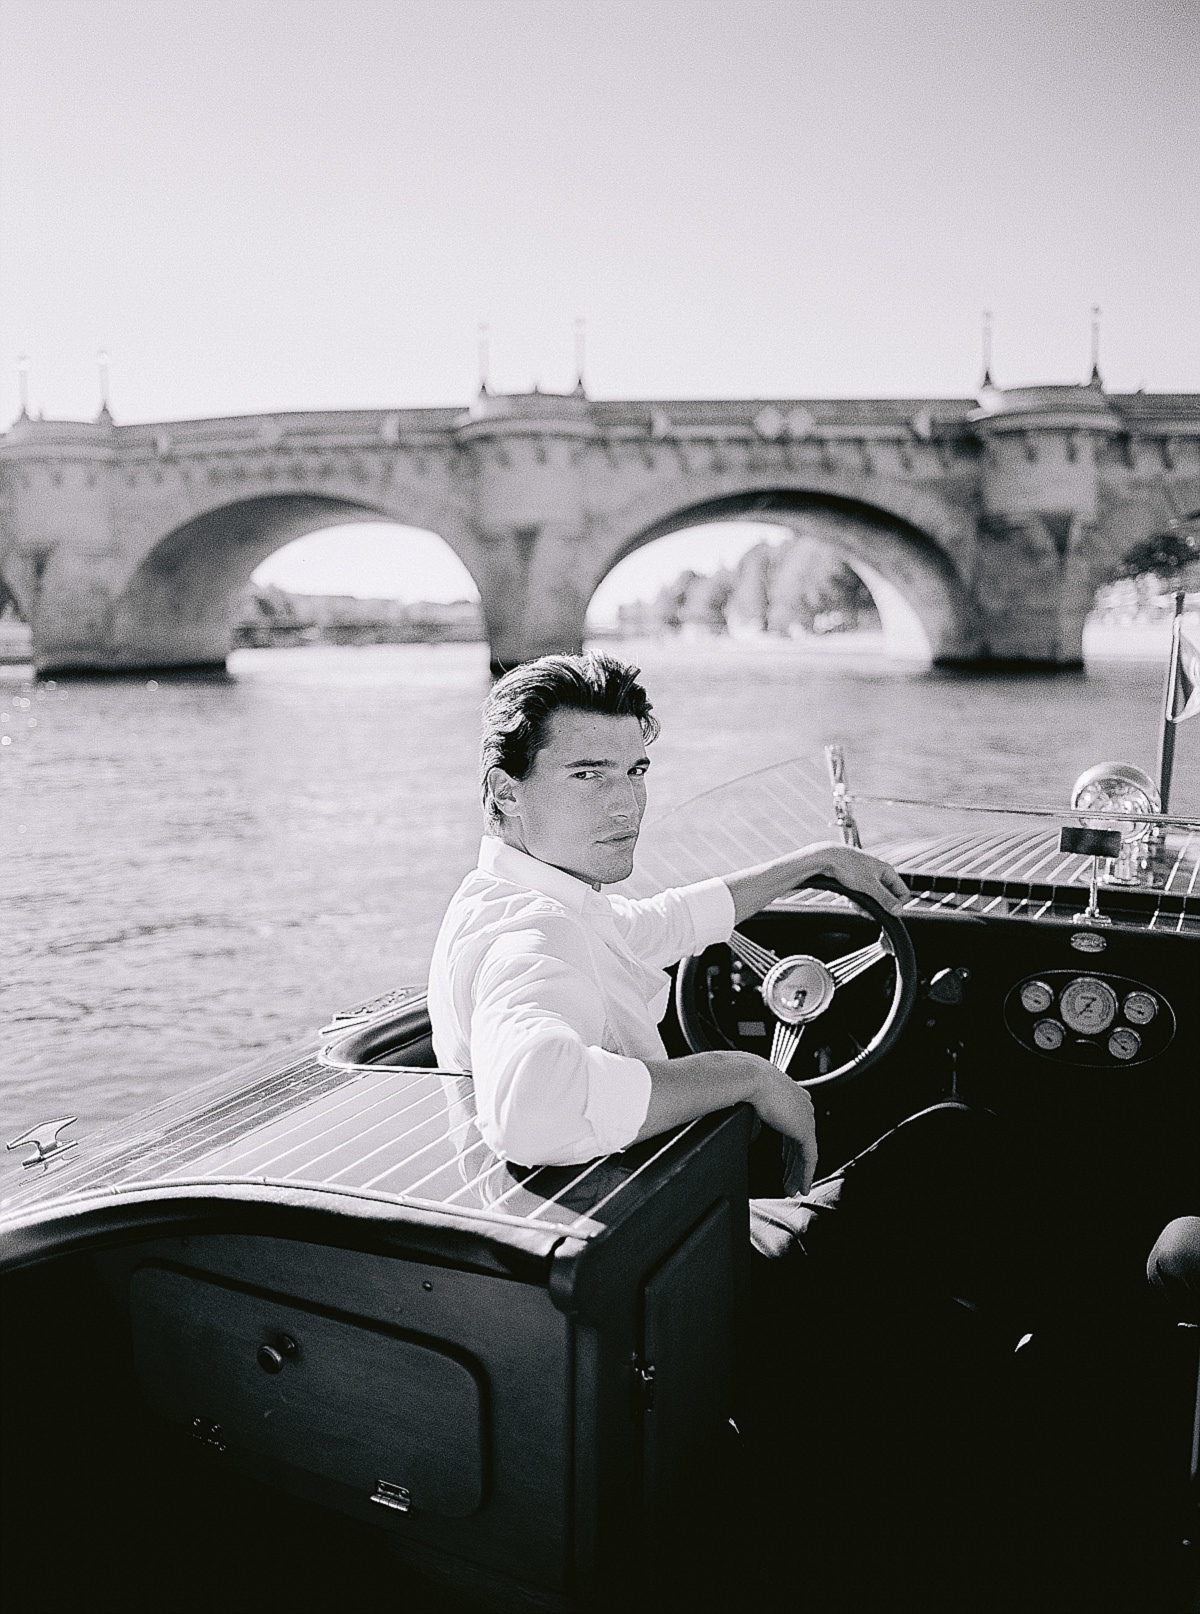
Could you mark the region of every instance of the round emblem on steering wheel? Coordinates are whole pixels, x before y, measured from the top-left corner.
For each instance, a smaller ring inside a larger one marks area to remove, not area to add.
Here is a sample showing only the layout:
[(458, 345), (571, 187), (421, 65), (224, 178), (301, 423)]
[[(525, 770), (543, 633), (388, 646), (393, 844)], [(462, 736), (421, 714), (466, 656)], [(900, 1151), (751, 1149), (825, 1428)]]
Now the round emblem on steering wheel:
[(777, 962), (764, 977), (761, 989), (764, 1004), (781, 1021), (788, 1025), (804, 1024), (818, 1017), (827, 1008), (835, 992), (835, 981), (827, 966), (819, 959), (810, 955), (792, 955)]

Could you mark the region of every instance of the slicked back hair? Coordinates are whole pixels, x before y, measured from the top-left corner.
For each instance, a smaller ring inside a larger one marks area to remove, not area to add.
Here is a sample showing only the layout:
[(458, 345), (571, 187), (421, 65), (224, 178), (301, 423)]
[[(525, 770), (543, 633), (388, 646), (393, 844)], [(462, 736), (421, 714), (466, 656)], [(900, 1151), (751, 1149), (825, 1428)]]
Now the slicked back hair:
[(526, 779), (547, 739), (549, 722), (554, 712), (563, 709), (613, 716), (632, 716), (639, 722), (645, 742), (650, 743), (660, 731), (645, 690), (638, 681), (640, 670), (606, 654), (589, 651), (580, 655), (550, 654), (516, 667), (497, 681), (483, 706), (480, 772), (483, 807), (489, 826), (496, 827), (502, 816), (493, 802), (489, 782), (490, 771), (498, 766), (515, 779)]

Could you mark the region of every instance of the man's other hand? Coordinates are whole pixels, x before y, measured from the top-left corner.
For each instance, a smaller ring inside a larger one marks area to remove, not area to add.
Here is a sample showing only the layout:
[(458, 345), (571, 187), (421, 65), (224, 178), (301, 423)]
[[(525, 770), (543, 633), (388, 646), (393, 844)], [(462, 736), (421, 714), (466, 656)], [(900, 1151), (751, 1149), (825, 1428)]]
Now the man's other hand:
[(799, 1170), (792, 1173), (792, 1190), (807, 1193), (815, 1177), (818, 1155), (815, 1110), (808, 1091), (766, 1060), (755, 1058), (757, 1068), (751, 1101), (762, 1121), (787, 1138), (793, 1139), (799, 1148)]

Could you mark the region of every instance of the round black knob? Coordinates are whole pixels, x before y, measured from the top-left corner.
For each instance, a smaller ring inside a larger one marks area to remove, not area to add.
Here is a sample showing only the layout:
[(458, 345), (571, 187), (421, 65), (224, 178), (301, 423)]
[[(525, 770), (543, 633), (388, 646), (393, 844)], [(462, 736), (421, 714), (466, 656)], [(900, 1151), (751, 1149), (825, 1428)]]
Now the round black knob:
[(280, 1372), (284, 1364), (284, 1355), (273, 1346), (263, 1344), (258, 1348), (257, 1355), (258, 1364), (266, 1372), (273, 1374)]

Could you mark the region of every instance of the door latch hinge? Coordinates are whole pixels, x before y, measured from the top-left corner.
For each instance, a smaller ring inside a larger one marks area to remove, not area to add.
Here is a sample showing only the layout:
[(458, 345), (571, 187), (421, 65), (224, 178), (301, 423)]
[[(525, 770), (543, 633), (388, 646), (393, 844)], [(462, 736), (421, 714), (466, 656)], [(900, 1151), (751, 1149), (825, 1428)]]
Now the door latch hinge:
[(646, 1363), (635, 1353), (632, 1359), (632, 1383), (634, 1412), (641, 1413), (652, 1411), (654, 1406), (656, 1370), (652, 1364)]
[(411, 1494), (407, 1487), (381, 1479), (377, 1483), (376, 1491), (370, 1496), (370, 1501), (395, 1511), (406, 1513), (411, 1511)]

